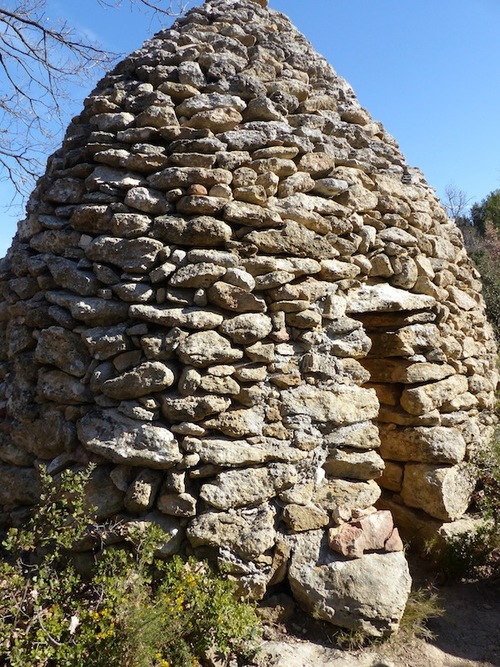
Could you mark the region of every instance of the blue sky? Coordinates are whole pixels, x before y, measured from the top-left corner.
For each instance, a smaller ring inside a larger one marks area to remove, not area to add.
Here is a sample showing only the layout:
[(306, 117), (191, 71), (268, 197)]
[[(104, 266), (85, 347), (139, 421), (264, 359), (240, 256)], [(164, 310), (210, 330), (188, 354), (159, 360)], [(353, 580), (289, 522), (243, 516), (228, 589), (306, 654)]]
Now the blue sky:
[[(478, 201), (500, 186), (500, 84), (500, 0), (328, 0), (270, 0), (270, 7), (287, 14), (313, 45), (353, 87), (361, 103), (397, 140), (409, 163), (422, 169), (428, 181), (442, 198), (448, 183), (465, 191), (472, 201)], [(130, 7), (125, 0), (120, 11), (105, 10), (94, 0), (47, 0), (50, 18), (63, 17), (111, 50), (126, 54), (138, 47), (160, 27), (150, 16)], [(20, 214), (1, 210), (0, 257), (7, 251)], [(73, 92), (73, 106), (68, 108), (68, 120), (80, 110), (84, 98), (91, 90), (99, 77), (96, 71), (96, 80), (87, 82), (89, 86)], [(5, 183), (0, 183), (0, 205), (8, 201), (11, 195)]]

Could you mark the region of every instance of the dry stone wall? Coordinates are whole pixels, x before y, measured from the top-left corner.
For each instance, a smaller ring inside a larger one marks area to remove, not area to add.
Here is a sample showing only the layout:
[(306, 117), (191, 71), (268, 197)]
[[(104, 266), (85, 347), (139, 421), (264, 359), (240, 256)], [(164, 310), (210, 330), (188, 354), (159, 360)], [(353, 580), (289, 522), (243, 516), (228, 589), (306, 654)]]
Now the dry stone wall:
[(465, 253), (460, 235), (417, 170), (409, 168), (391, 136), (360, 107), (351, 89), (283, 16), (267, 8), (267, 2), (209, 0), (127, 58), (100, 82), (70, 126), (61, 149), (53, 155), (29, 202), (27, 214), (1, 267), (1, 344), (4, 422), (0, 440), (0, 497), (4, 523), (21, 523), (39, 494), (37, 468), (42, 462), (53, 473), (93, 461), (97, 466), (87, 493), (103, 518), (119, 516), (125, 526), (156, 522), (165, 529), (164, 555), (186, 550), (227, 566), (246, 593), (258, 599), (285, 579), (304, 608), (336, 624), (379, 635), (397, 628), (411, 584), (393, 514), (403, 528), (435, 529), (464, 515), (474, 483), (468, 460), (489, 436), (496, 378), (493, 334), (485, 319), (479, 279)]

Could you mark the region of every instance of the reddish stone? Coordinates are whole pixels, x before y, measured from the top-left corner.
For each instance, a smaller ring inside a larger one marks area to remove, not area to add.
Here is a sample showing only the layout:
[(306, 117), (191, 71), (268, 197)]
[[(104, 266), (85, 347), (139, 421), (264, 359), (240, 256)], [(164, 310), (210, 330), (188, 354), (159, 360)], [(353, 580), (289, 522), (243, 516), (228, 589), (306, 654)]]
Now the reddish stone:
[(401, 539), (397, 528), (394, 528), (390, 536), (387, 540), (385, 544), (385, 550), (388, 552), (402, 551), (404, 547), (403, 543)]
[(359, 527), (355, 525), (346, 523), (336, 528), (329, 529), (329, 545), (332, 550), (345, 556), (351, 558), (359, 558), (363, 555), (364, 547), (364, 539), (363, 530)]

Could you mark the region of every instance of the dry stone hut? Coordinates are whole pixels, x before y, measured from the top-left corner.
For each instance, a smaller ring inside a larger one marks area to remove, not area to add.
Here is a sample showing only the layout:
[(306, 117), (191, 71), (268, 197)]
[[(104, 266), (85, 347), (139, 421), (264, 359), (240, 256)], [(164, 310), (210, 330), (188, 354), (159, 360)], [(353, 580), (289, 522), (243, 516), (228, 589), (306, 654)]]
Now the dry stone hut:
[(285, 581), (299, 604), (332, 623), (377, 635), (397, 628), (411, 584), (395, 523), (426, 536), (466, 513), (474, 483), (468, 460), (490, 435), (496, 374), (493, 336), (485, 319), (480, 283), (464, 249), (461, 237), (418, 170), (409, 167), (393, 139), (360, 106), (350, 88), (283, 15), (269, 9), (265, 0), (207, 0), (123, 61), (100, 82), (70, 126), (60, 150), (53, 155), (29, 202), (27, 214), (1, 267), (1, 359), (4, 421), (0, 441), (0, 499), (4, 524), (19, 524), (37, 498), (39, 464), (53, 473), (91, 461), (98, 464), (88, 491), (102, 518), (119, 516), (123, 523), (156, 522), (165, 528), (164, 553), (189, 552), (226, 565), (246, 592), (258, 599)]

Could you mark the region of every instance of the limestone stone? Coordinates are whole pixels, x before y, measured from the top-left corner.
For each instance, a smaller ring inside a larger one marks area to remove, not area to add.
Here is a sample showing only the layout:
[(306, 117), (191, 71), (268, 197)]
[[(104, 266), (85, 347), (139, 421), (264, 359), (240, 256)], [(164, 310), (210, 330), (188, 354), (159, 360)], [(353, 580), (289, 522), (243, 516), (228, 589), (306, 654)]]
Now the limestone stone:
[(157, 504), (158, 509), (164, 514), (179, 517), (191, 517), (196, 515), (196, 499), (188, 493), (181, 493), (177, 494), (173, 493), (161, 493), (158, 499)]
[(205, 262), (181, 266), (170, 278), (170, 285), (176, 287), (205, 288), (210, 286), (226, 273), (226, 268), (216, 264)]
[(383, 473), (377, 480), (378, 484), (384, 489), (397, 492), (401, 492), (404, 470), (404, 465), (402, 464), (394, 463), (393, 461), (385, 460), (385, 467)]
[(401, 359), (394, 359), (390, 358), (382, 359), (367, 358), (362, 361), (363, 366), (367, 369), (373, 382), (415, 384), (441, 380), (456, 374), (454, 367), (448, 364), (436, 364), (428, 362), (414, 362)]
[(412, 461), (424, 463), (440, 463), (453, 464), (461, 462), (464, 458), (466, 453), (466, 443), (461, 433), (457, 429), (438, 426), (434, 427), (421, 427), (397, 429), (392, 427), (381, 426), (381, 453), (384, 458), (396, 461)]
[(381, 492), (380, 488), (374, 480), (370, 480), (365, 482), (357, 482), (349, 480), (329, 480), (320, 486), (314, 494), (312, 499), (315, 504), (327, 511), (333, 511), (340, 507), (344, 507), (350, 510), (359, 509), (365, 509), (371, 506), (379, 499)]
[(79, 335), (60, 327), (50, 327), (40, 332), (35, 353), (35, 358), (39, 363), (52, 365), (69, 374), (76, 377), (83, 377), (86, 373), (91, 360), (87, 350)]
[(201, 377), (199, 386), (201, 390), (211, 394), (226, 395), (231, 395), (235, 396), (239, 394), (241, 389), (240, 385), (231, 377), (218, 377), (210, 375)]
[(216, 109), (204, 110), (195, 113), (186, 124), (186, 126), (197, 128), (205, 128), (209, 129), (215, 133), (228, 131), (234, 129), (242, 120), (242, 116), (236, 109), (228, 108), (220, 108)]
[(237, 510), (232, 508), (225, 512), (206, 512), (193, 519), (188, 527), (187, 536), (192, 546), (197, 547), (206, 545), (216, 547), (227, 546), (243, 558), (248, 560), (256, 558), (270, 549), (275, 544), (276, 534), (274, 525), (275, 519), (275, 510), (267, 505), (261, 505), (254, 508)]
[(178, 352), (179, 357), (183, 363), (197, 367), (205, 367), (215, 363), (224, 363), (236, 361), (242, 358), (243, 354), (241, 350), (232, 347), (230, 341), (214, 331), (206, 331), (192, 334), (179, 343)]
[(126, 326), (122, 325), (117, 325), (113, 327), (98, 327), (86, 330), (82, 336), (83, 340), (94, 359), (101, 360), (105, 360), (129, 349), (130, 343), (126, 333)]
[(476, 482), (470, 465), (466, 464), (451, 466), (412, 463), (406, 465), (401, 496), (405, 503), (411, 507), (421, 508), (433, 517), (446, 521), (452, 521), (461, 517), (467, 509)]
[(148, 511), (152, 508), (161, 483), (161, 472), (156, 470), (148, 470), (144, 469), (138, 474), (127, 489), (124, 501), (124, 505), (126, 510), (133, 513), (138, 513)]
[(198, 422), (210, 415), (223, 412), (229, 408), (230, 400), (225, 397), (213, 396), (191, 396), (180, 398), (165, 396), (162, 401), (162, 413), (169, 424), (174, 424), (177, 422)]
[(467, 378), (461, 375), (455, 375), (440, 381), (415, 387), (408, 387), (403, 390), (401, 400), (401, 404), (404, 409), (411, 414), (416, 415), (421, 415), (429, 412), (441, 406), (452, 398), (467, 391), (468, 387)]
[(87, 271), (79, 270), (76, 263), (70, 260), (59, 257), (47, 257), (46, 262), (53, 279), (57, 285), (74, 293), (84, 296), (94, 296), (97, 292), (99, 284), (93, 274)]
[(182, 457), (176, 440), (170, 430), (158, 423), (139, 422), (125, 417), (115, 410), (102, 410), (96, 409), (88, 412), (77, 424), (78, 437), (83, 446), (92, 452), (99, 454), (106, 459), (119, 464), (123, 463), (161, 469), (171, 467), (180, 461)]
[(312, 231), (292, 220), (286, 220), (283, 226), (280, 230), (255, 230), (246, 235), (246, 239), (250, 242), (256, 245), (259, 250), (270, 254), (283, 255), (296, 255), (300, 257), (310, 257), (314, 259), (325, 259), (337, 257), (338, 253), (330, 244), (325, 244), (323, 239), (319, 237)]
[(306, 505), (290, 504), (285, 507), (283, 514), (283, 520), (286, 524), (289, 530), (294, 533), (318, 529), (328, 525), (330, 520), (328, 513), (323, 510), (312, 505)]
[(153, 226), (153, 231), (154, 237), (166, 243), (170, 243), (211, 248), (225, 243), (231, 239), (232, 233), (231, 227), (225, 223), (212, 217), (205, 215), (198, 216), (188, 220), (181, 217), (170, 215), (156, 217)]
[(3, 506), (8, 507), (13, 507), (17, 505), (26, 506), (32, 505), (38, 501), (40, 492), (40, 481), (38, 472), (33, 468), (22, 467), (0, 464), (0, 501)]
[(154, 264), (157, 256), (162, 247), (162, 243), (152, 238), (141, 237), (134, 239), (118, 239), (113, 237), (101, 236), (96, 239), (87, 247), (86, 252), (88, 258), (94, 261), (114, 264), (118, 266), (122, 269), (134, 273), (143, 273), (149, 271)]
[(366, 285), (350, 292), (348, 301), (347, 312), (352, 313), (386, 312), (399, 311), (408, 311), (424, 309), (432, 309), (436, 302), (434, 298), (430, 296), (415, 294), (393, 287), (385, 283), (381, 283), (376, 285)]
[(155, 215), (160, 215), (170, 212), (171, 206), (162, 193), (154, 190), (143, 187), (136, 187), (129, 190), (125, 198), (124, 203), (134, 209)]
[(347, 450), (337, 449), (330, 452), (323, 466), (329, 476), (339, 478), (366, 480), (379, 478), (384, 469), (384, 460), (374, 451), (367, 451), (359, 452), (355, 450)]
[(173, 308), (166, 306), (156, 306), (135, 304), (130, 306), (129, 313), (130, 317), (160, 325), (167, 327), (184, 327), (188, 329), (200, 330), (209, 329), (219, 326), (223, 320), (223, 316), (219, 313), (207, 310), (201, 310), (192, 307), (182, 308)]
[(214, 169), (210, 169), (198, 167), (168, 167), (167, 169), (150, 176), (148, 180), (154, 188), (165, 191), (171, 190), (175, 188), (186, 188), (191, 185), (198, 184), (210, 187), (220, 184), (230, 184), (232, 180), (232, 174), (227, 170), (218, 168)]
[(282, 397), (283, 408), (285, 415), (302, 415), (310, 417), (314, 422), (325, 423), (341, 426), (377, 417), (379, 407), (376, 395), (373, 390), (364, 390), (356, 387), (342, 386), (336, 387), (329, 391), (320, 389), (310, 385), (304, 385), (283, 392)]
[(409, 357), (427, 350), (434, 350), (440, 348), (440, 336), (438, 326), (430, 324), (415, 324), (404, 327), (394, 332), (376, 333), (371, 336), (372, 344), (370, 352), (370, 356), (391, 357)]
[(205, 483), (200, 490), (200, 497), (210, 505), (221, 510), (227, 510), (232, 507), (241, 507), (245, 505), (259, 504), (272, 498), (284, 489), (292, 485), (297, 480), (297, 470), (293, 465), (281, 463), (272, 463), (264, 468), (249, 468), (242, 470), (232, 470), (218, 474), (213, 483)]
[(321, 543), (321, 535), (316, 532), (296, 536), (296, 545), (289, 572), (289, 578), (294, 596), (303, 608), (332, 623), (353, 630), (359, 630), (371, 636), (381, 636), (396, 630), (403, 613), (410, 590), (411, 580), (403, 552), (366, 554), (361, 558), (350, 560), (329, 553)]
[[(74, 424), (65, 419), (63, 410), (44, 407), (43, 412), (32, 421), (25, 421), (13, 422), (10, 427), (10, 436), (15, 446), (20, 449), (33, 454), (40, 459), (50, 460), (63, 453), (72, 449), (76, 443), (76, 435)], [(16, 465), (26, 465), (21, 462)]]
[(242, 314), (225, 320), (220, 327), (221, 332), (229, 337), (234, 343), (241, 344), (252, 344), (265, 338), (270, 334), (273, 328), (272, 321), (268, 316), (258, 313), (250, 313), (248, 314)]
[(175, 376), (171, 368), (159, 361), (146, 361), (130, 371), (123, 373), (118, 377), (106, 380), (101, 387), (102, 393), (116, 400), (125, 400), (146, 395), (153, 392), (161, 391), (171, 386), (174, 382)]
[(51, 370), (39, 373), (37, 387), (39, 396), (44, 399), (65, 405), (76, 405), (88, 403), (92, 402), (92, 395), (88, 387), (82, 383), (79, 379), (60, 370)]
[[(269, 462), (296, 463), (305, 458), (305, 453), (290, 446), (286, 443), (280, 443), (276, 441), (264, 439), (262, 442), (252, 443), (247, 440), (234, 440), (210, 437), (206, 437), (202, 440), (195, 438), (187, 438), (183, 444), (183, 448), (190, 453), (195, 453), (199, 455), (201, 461), (222, 467), (239, 467)], [(231, 413), (222, 413), (220, 418), (224, 419), (225, 415), (231, 415)], [(210, 424), (205, 421), (205, 427), (210, 428)], [(249, 411), (234, 411), (240, 413)], [(236, 435), (232, 437), (242, 437)]]
[(231, 284), (220, 281), (218, 281), (207, 290), (208, 300), (216, 306), (232, 311), (241, 312), (264, 312), (266, 309), (266, 304), (263, 298), (250, 293), (246, 290)]

